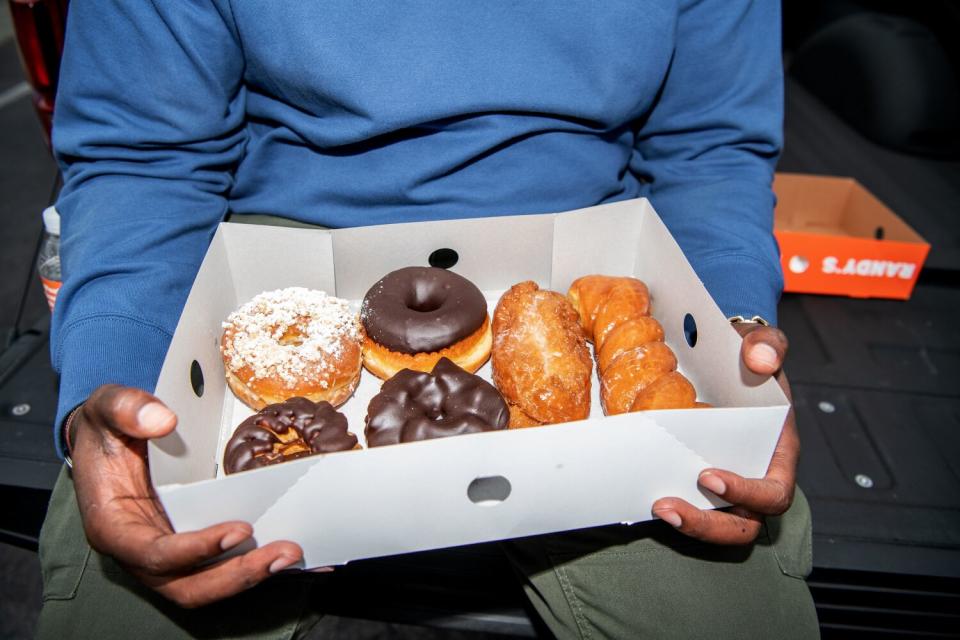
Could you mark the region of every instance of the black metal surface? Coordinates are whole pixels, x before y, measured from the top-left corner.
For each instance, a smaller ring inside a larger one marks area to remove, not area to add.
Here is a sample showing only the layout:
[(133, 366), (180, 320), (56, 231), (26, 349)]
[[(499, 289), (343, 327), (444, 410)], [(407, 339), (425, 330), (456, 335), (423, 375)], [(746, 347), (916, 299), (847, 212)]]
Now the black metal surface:
[(61, 465), (53, 446), (52, 429), (56, 409), (57, 381), (50, 364), (46, 322), (25, 333), (8, 349), (0, 355), (0, 485), (17, 486), (35, 489), (51, 490)]
[(0, 542), (13, 545), (33, 551), (37, 551), (37, 538), (43, 521), (45, 517), (50, 495), (48, 490), (16, 486), (0, 485), (0, 503), (3, 507), (0, 511)]
[[(789, 371), (792, 382), (926, 395), (957, 397), (960, 393), (960, 326), (955, 319), (960, 306), (960, 288), (920, 283), (909, 302), (874, 299), (869, 300), (822, 296), (784, 296), (780, 306), (780, 325), (790, 338)], [(955, 284), (960, 286), (960, 273)]]
[(924, 638), (947, 638), (960, 636), (960, 580), (952, 579), (913, 578), (900, 575), (871, 572), (817, 570), (808, 580), (817, 608), (823, 638), (865, 639)]
[(920, 284), (909, 302), (786, 295), (781, 305), (781, 325), (791, 340), (789, 371), (803, 447), (798, 480), (810, 499), (814, 517), (815, 561), (818, 567), (960, 578), (960, 335), (955, 320), (955, 310), (960, 308), (960, 287)]
[(808, 496), (814, 514), (815, 566), (936, 576), (960, 576), (960, 489), (957, 478), (957, 466), (960, 402), (956, 399), (821, 386), (796, 385), (795, 400), (803, 447), (798, 479)]
[[(42, 227), (40, 215), (50, 196), (50, 188), (57, 171), (56, 164), (44, 144), (40, 124), (26, 91), (21, 99), (0, 106), (0, 250), (0, 343), (0, 347), (5, 346), (7, 337), (18, 322), (16, 317), (25, 279), (30, 277), (33, 266), (30, 256)], [(14, 43), (8, 40), (0, 43), (0, 94), (16, 89), (24, 79)], [(19, 327), (30, 327), (48, 312), (39, 279), (34, 278)], [(0, 7), (0, 12), (6, 11), (6, 7)]]

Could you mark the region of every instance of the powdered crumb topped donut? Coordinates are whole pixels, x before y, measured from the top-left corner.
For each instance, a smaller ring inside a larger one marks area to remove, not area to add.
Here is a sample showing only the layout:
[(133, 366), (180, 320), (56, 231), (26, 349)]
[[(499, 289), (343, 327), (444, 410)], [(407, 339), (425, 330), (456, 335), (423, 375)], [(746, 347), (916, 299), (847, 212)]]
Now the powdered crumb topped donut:
[(230, 315), (223, 324), (224, 331), (221, 344), (228, 383), (236, 395), (255, 410), (299, 395), (316, 402), (324, 400), (336, 406), (343, 403), (353, 391), (359, 379), (361, 361), (360, 332), (356, 316), (350, 309), (348, 301), (328, 295), (324, 292), (298, 287), (292, 287), (259, 294)]

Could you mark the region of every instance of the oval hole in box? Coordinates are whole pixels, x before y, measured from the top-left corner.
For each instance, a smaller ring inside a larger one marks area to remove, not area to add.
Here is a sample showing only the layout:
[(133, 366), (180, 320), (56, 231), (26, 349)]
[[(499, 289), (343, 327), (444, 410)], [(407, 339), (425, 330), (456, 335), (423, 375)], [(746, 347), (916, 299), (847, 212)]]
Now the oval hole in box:
[(695, 347), (697, 340), (697, 326), (695, 320), (691, 314), (687, 313), (684, 317), (683, 324), (683, 330), (685, 339), (687, 343), (691, 348)]
[(190, 381), (192, 389), (198, 398), (203, 396), (204, 389), (204, 379), (202, 370), (200, 365), (197, 360), (193, 360), (190, 369)]
[(432, 252), (428, 258), (428, 262), (431, 266), (444, 269), (448, 269), (456, 265), (459, 259), (458, 253), (454, 250), (449, 248), (441, 248)]
[(885, 235), (885, 231), (883, 226), (877, 226), (874, 232), (875, 239), (879, 240), (883, 240)]
[(494, 506), (501, 503), (507, 499), (511, 492), (511, 486), (509, 481), (503, 476), (476, 477), (469, 485), (467, 489), (467, 495), (470, 501), (480, 506)]

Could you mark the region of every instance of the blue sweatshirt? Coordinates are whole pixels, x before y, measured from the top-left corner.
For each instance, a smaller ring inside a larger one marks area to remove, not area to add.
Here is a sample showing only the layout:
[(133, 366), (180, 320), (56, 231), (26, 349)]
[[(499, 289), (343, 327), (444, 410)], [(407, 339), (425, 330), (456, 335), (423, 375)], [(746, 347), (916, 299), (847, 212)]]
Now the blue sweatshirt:
[(60, 291), (51, 339), (53, 363), (62, 376), (57, 424), (96, 387), (109, 381), (152, 390), (187, 294), (216, 226), (230, 212), (272, 214), (332, 227), (516, 213), (554, 212), (647, 195), (725, 314), (774, 316), (781, 285), (778, 251), (772, 235), (772, 173), (781, 143), (782, 97), (779, 3), (774, 0), (657, 0), (551, 1), (342, 0), (283, 2), (275, 0), (72, 0), (54, 122), (54, 147), (66, 180), (61, 194), (63, 287)]

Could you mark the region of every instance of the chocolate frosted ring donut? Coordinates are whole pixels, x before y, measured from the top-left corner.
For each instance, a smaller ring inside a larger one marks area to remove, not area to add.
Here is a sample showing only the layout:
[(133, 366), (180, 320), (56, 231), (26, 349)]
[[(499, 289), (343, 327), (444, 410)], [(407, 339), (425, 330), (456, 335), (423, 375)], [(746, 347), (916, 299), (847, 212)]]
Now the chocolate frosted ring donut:
[(356, 448), (358, 442), (356, 436), (347, 431), (347, 418), (326, 401), (315, 403), (305, 398), (295, 397), (281, 403), (269, 405), (240, 424), (225, 447), (224, 458), (224, 472), (228, 474), (322, 453), (330, 453)]
[(500, 393), (490, 384), (478, 376), (468, 373), (446, 358), (441, 358), (431, 373), (420, 372), (404, 369), (384, 383), (379, 394), (372, 399), (368, 407), (365, 431), (368, 447), (372, 447), (477, 432), (505, 429), (509, 419), (509, 411)]
[(406, 267), (390, 273), (375, 284), (365, 296), (361, 310), (361, 320), (369, 338), (392, 351), (408, 354), (436, 352), (470, 336), (482, 326), (487, 316), (487, 305), (482, 293), (473, 283), (457, 274), (443, 269), (431, 267)]

